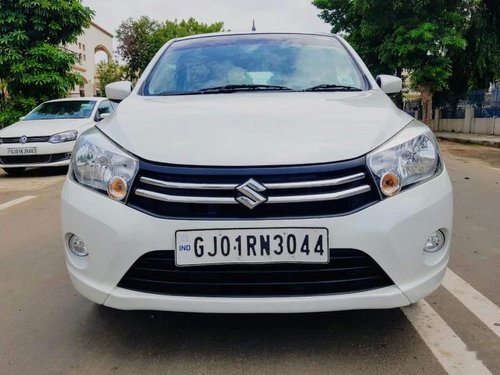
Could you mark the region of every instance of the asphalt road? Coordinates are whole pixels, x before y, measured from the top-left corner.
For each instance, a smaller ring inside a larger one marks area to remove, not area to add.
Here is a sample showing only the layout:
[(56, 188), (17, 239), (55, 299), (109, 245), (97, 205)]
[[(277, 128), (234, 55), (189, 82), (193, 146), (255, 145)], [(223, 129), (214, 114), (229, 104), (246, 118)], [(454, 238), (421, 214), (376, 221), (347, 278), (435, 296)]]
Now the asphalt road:
[(444, 374), (449, 373), (500, 374), (500, 230), (500, 149), (441, 143), (445, 159), (455, 188), (455, 226), (452, 257), (445, 284), (423, 302), (405, 309), (289, 315), (211, 315), (155, 312), (131, 312), (117, 311), (92, 304), (74, 292), (66, 273), (59, 229), (59, 196), (66, 170), (36, 170), (21, 178), (11, 178), (0, 172), (0, 374), (296, 374), (367, 374)]

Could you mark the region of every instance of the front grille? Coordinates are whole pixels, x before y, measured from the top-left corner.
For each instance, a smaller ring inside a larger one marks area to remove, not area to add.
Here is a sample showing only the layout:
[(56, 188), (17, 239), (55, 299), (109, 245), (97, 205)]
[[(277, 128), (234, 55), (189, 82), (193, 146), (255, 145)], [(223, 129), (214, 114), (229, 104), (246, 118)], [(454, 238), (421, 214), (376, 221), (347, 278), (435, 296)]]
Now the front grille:
[[(27, 139), (26, 143), (41, 143), (48, 142), (50, 138), (50, 136), (35, 136), (31, 137), (27, 137)], [(20, 137), (8, 137), (4, 138), (0, 138), (0, 143), (11, 144), (16, 144), (21, 143), (20, 141)]]
[(139, 258), (121, 280), (118, 287), (148, 293), (171, 295), (196, 296), (254, 297), (265, 296), (302, 296), (328, 294), (341, 294), (364, 291), (393, 285), (393, 281), (371, 257), (362, 251), (349, 249), (330, 249), (330, 260), (329, 264), (248, 264), (184, 267), (176, 267), (174, 251), (157, 251), (148, 253)]
[(0, 156), (0, 163), (5, 165), (24, 164), (52, 163), (69, 159), (72, 155), (69, 153), (59, 153), (57, 154), (35, 155), (24, 155)]
[(208, 219), (255, 219), (315, 217), (344, 215), (358, 211), (379, 201), (380, 197), (372, 178), (365, 165), (365, 157), (354, 160), (325, 164), (298, 166), (272, 167), (187, 167), (157, 164), (142, 161), (127, 204), (131, 207), (155, 216), (165, 218)]

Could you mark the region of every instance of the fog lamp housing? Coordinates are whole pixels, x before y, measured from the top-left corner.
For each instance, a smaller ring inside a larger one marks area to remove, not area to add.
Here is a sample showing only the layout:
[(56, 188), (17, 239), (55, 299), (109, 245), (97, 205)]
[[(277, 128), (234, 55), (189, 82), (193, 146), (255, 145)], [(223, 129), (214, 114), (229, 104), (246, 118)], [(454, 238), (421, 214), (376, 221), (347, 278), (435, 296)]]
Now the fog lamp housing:
[(434, 253), (437, 252), (442, 249), (445, 243), (445, 236), (442, 230), (437, 230), (428, 237), (425, 243), (423, 248), (424, 252), (430, 253)]
[(85, 244), (81, 238), (74, 234), (72, 234), (69, 239), (68, 241), (68, 245), (71, 252), (77, 256), (81, 257), (85, 257), (89, 255)]

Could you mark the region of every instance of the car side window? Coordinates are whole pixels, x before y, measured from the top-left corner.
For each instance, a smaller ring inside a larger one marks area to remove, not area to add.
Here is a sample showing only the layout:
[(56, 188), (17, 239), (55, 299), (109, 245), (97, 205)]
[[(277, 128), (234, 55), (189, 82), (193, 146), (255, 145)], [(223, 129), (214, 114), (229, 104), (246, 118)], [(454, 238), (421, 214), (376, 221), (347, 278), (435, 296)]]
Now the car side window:
[(103, 114), (108, 114), (113, 112), (114, 108), (110, 101), (106, 100), (106, 101), (101, 102), (98, 107), (98, 114), (99, 116)]

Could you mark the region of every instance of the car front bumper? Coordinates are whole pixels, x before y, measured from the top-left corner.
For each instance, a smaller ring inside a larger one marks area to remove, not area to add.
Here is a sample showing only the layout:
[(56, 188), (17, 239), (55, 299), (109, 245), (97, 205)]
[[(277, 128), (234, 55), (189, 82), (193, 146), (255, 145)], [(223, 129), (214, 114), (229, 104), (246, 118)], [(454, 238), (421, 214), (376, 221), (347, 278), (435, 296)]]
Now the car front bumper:
[(54, 162), (15, 162), (3, 163), (1, 158), (13, 156), (9, 154), (8, 149), (13, 148), (25, 148), (36, 147), (37, 153), (32, 156), (41, 156), (54, 155), (71, 154), (76, 142), (74, 141), (55, 144), (46, 142), (42, 143), (12, 144), (0, 144), (0, 168), (27, 168), (50, 167), (67, 166), (70, 162), (70, 157), (65, 158)]
[[(61, 210), (66, 262), (72, 283), (83, 296), (99, 304), (126, 310), (155, 310), (218, 313), (290, 313), (364, 309), (392, 308), (411, 304), (428, 295), (439, 286), (447, 267), (452, 229), (453, 202), (451, 182), (445, 169), (439, 176), (429, 181), (353, 214), (342, 217), (245, 221), (215, 221), (171, 220), (156, 218), (135, 210), (81, 186), (68, 178), (63, 189)], [(361, 250), (373, 258), (395, 283), (391, 286), (354, 293), (324, 295), (280, 297), (209, 297), (173, 296), (138, 292), (118, 287), (118, 283), (136, 260), (145, 253), (157, 250), (171, 250), (175, 248), (175, 234), (176, 230), (218, 228), (299, 227), (328, 227), (330, 248), (348, 248)], [(422, 248), (428, 236), (439, 228), (445, 233), (446, 243), (442, 250), (432, 254), (423, 252)], [(69, 233), (76, 234), (85, 241), (89, 255), (83, 258), (75, 256), (68, 248)]]

